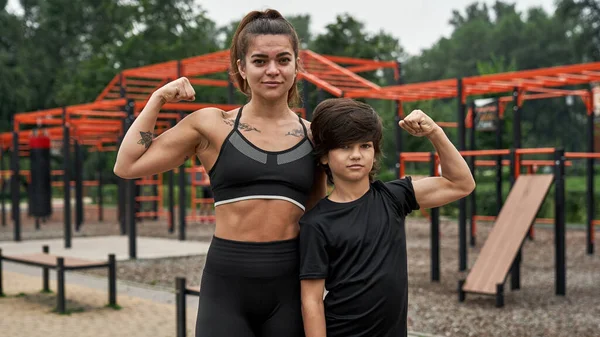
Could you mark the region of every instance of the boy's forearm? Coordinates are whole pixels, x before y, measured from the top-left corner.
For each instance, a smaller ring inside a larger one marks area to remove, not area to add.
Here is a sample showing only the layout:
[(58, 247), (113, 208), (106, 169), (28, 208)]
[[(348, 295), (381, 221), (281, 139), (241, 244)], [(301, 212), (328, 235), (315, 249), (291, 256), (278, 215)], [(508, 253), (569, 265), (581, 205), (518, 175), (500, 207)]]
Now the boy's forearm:
[(326, 337), (326, 327), (323, 302), (311, 301), (303, 301), (302, 306), (302, 311), (305, 333), (306, 337)]
[(434, 146), (439, 157), (442, 171), (442, 176), (452, 182), (458, 183), (465, 182), (472, 182), (473, 180), (470, 170), (466, 162), (460, 153), (448, 138), (441, 127), (439, 127), (429, 135), (428, 138)]

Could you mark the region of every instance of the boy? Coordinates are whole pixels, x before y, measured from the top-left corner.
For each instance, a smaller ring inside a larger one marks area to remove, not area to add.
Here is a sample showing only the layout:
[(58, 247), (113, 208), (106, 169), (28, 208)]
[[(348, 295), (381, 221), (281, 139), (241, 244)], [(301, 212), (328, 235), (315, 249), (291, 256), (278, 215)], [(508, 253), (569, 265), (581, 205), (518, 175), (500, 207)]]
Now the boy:
[[(444, 177), (431, 177), (412, 182), (410, 177), (389, 182), (373, 181), (381, 153), (382, 127), (380, 118), (369, 105), (349, 99), (331, 99), (323, 102), (315, 109), (311, 126), (317, 156), (334, 188), (331, 194), (304, 215), (300, 222), (300, 272), (304, 326), (307, 337), (372, 337), (405, 336), (407, 332), (407, 259), (404, 223), (405, 216), (420, 207), (428, 208), (441, 206), (471, 194), (475, 186), (468, 165), (438, 125), (420, 110), (415, 110), (398, 124), (413, 136), (429, 138), (439, 155)], [(329, 292), (323, 301), (325, 287)]]

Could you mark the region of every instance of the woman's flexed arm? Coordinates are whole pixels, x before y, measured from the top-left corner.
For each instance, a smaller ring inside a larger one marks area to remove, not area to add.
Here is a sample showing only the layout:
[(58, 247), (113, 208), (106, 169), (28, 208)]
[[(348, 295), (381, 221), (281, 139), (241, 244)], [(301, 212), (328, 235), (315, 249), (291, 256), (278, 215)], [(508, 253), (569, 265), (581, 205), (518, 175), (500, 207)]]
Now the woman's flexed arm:
[(142, 177), (170, 170), (182, 164), (186, 158), (193, 154), (197, 145), (202, 142), (202, 137), (197, 127), (194, 114), (188, 116), (158, 137), (154, 138), (154, 129), (160, 109), (166, 103), (184, 100), (194, 101), (196, 93), (187, 78), (181, 78), (169, 83), (154, 92), (139, 115), (128, 130), (118, 151), (114, 169), (116, 175), (126, 179)]

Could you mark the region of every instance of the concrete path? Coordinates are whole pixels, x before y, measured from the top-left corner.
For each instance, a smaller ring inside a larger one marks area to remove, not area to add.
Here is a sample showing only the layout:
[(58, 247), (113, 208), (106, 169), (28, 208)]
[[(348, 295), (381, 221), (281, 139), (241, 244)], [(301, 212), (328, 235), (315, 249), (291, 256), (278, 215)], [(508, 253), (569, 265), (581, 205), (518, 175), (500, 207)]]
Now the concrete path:
[[(106, 236), (102, 237), (81, 237), (73, 238), (71, 248), (65, 249), (63, 239), (53, 239), (31, 240), (20, 242), (0, 242), (0, 249), (2, 249), (2, 254), (12, 255), (42, 252), (42, 245), (48, 245), (51, 254), (67, 257), (74, 257), (93, 260), (106, 260), (108, 255), (112, 253), (116, 255), (117, 260), (129, 260), (129, 242), (127, 236)], [(188, 241), (182, 241), (169, 239), (145, 237), (138, 237), (136, 241), (138, 259), (164, 258), (169, 257), (177, 257), (206, 254), (207, 253), (210, 242)]]

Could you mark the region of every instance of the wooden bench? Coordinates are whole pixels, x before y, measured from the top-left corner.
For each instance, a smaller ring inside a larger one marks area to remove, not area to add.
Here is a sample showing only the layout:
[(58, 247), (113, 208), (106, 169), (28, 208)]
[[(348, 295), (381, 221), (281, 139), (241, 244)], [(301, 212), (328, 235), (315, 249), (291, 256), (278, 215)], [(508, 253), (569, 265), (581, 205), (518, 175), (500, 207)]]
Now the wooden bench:
[(186, 337), (186, 296), (189, 295), (199, 296), (199, 286), (186, 286), (186, 279), (182, 277), (176, 277), (176, 323), (177, 337)]
[[(507, 198), (497, 218), (495, 223), (466, 279), (459, 281), (459, 301), (464, 301), (466, 292), (496, 296), (496, 307), (504, 306), (503, 287), (510, 269), (520, 262), (520, 250), (527, 234), (532, 225), (550, 187), (553, 182), (554, 176), (550, 174), (542, 175), (522, 175), (518, 177)], [(518, 268), (512, 277), (519, 277)]]
[(57, 311), (60, 313), (66, 313), (65, 290), (65, 272), (71, 270), (79, 270), (101, 268), (108, 268), (109, 304), (112, 307), (116, 307), (117, 303), (116, 298), (116, 260), (114, 254), (108, 254), (108, 261), (94, 261), (68, 257), (61, 257), (49, 254), (49, 246), (43, 246), (42, 253), (27, 254), (21, 255), (3, 255), (0, 248), (0, 294), (3, 294), (2, 277), (2, 262), (5, 261), (39, 267), (43, 268), (43, 291), (49, 292), (49, 270), (52, 269), (56, 270), (57, 276)]

